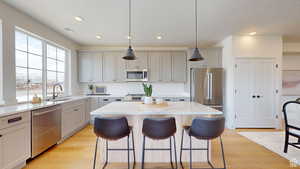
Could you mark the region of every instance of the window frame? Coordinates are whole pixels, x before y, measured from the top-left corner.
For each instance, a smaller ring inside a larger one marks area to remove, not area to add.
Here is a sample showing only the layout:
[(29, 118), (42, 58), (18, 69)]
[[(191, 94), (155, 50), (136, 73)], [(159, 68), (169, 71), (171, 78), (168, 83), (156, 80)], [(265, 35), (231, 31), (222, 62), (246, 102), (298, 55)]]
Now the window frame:
[[(67, 67), (69, 60), (70, 54), (70, 50), (66, 49), (66, 48), (59, 45), (32, 33), (17, 27), (15, 29), (15, 35), (18, 31), (19, 32), (26, 35), (27, 37), (26, 39), (27, 43), (27, 51), (24, 51), (17, 48), (15, 44), (15, 60), (16, 58), (16, 52), (18, 51), (23, 52), (27, 54), (27, 68), (26, 66), (27, 72), (27, 80), (29, 77), (29, 69), (37, 70), (41, 70), (42, 72), (42, 99), (46, 100), (51, 98), (51, 96), (47, 96), (47, 45), (50, 45), (56, 48), (56, 52), (58, 48), (59, 49), (65, 51), (64, 67), (64, 79), (63, 86), (64, 90), (62, 95), (59, 97), (64, 97), (68, 95), (68, 90), (69, 92), (68, 85), (68, 77), (67, 73), (69, 73)], [(28, 51), (28, 37), (30, 37), (40, 40), (42, 43), (42, 54), (40, 55), (35, 54)], [(29, 54), (42, 57), (42, 67), (41, 69), (29, 68), (28, 60)], [(27, 87), (27, 97), (26, 101), (20, 101), (17, 99), (17, 95), (16, 94), (16, 99), (18, 103), (27, 103), (31, 101), (29, 97), (30, 97), (29, 89)], [(15, 63), (15, 69), (17, 69), (17, 67), (24, 68), (21, 66), (17, 66)], [(15, 37), (15, 41), (16, 43), (16, 39)], [(17, 94), (17, 90), (16, 88), (16, 92)]]

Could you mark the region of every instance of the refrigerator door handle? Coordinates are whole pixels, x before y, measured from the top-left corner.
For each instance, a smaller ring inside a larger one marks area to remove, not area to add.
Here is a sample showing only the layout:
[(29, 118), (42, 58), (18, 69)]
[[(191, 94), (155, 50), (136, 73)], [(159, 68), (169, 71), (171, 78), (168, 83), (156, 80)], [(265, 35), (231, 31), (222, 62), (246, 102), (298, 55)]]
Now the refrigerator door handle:
[(212, 98), (213, 96), (213, 92), (212, 94), (213, 90), (213, 73), (210, 73), (210, 88), (209, 86), (210, 90), (210, 100), (214, 99)]
[(207, 73), (206, 77), (207, 79), (207, 90), (206, 99), (209, 100), (210, 100), (210, 73)]

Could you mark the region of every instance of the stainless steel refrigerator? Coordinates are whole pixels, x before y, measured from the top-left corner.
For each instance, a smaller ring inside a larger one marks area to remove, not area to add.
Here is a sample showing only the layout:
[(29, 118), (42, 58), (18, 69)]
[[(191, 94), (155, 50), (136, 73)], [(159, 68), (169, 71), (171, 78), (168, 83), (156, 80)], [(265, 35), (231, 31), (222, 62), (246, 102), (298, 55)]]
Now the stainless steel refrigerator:
[(224, 78), (224, 72), (223, 68), (191, 68), (190, 71), (190, 89), (191, 101), (194, 101), (204, 105), (206, 105), (221, 111), (223, 110), (223, 100)]

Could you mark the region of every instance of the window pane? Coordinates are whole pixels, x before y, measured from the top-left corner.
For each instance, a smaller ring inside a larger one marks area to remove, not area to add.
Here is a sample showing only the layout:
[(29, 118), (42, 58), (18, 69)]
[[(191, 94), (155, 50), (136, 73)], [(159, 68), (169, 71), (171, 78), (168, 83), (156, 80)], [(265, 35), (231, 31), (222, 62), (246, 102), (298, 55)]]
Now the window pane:
[(57, 71), (55, 70), (57, 70), (56, 65), (56, 60), (49, 58), (47, 58), (47, 70)]
[(28, 69), (30, 84), (37, 84), (42, 83), (42, 72), (41, 70), (29, 69)]
[(57, 71), (61, 72), (65, 72), (65, 63), (60, 61), (57, 61)]
[(58, 47), (57, 52), (57, 60), (64, 61), (65, 61), (65, 58), (66, 54), (65, 50), (59, 49)]
[(16, 50), (16, 66), (27, 67), (27, 53), (25, 52), (23, 52)]
[(28, 65), (29, 63), (28, 67), (31, 68), (33, 68), (40, 69), (41, 71), (43, 63), (42, 62), (42, 56), (35, 55), (31, 54), (29, 54), (28, 59)]
[(64, 83), (64, 73), (57, 73), (57, 78), (58, 82), (63, 83)]
[(28, 52), (33, 53), (38, 55), (42, 55), (42, 41), (40, 40), (29, 36), (28, 39)]
[(17, 99), (20, 103), (21, 102), (27, 101), (27, 70), (26, 68), (22, 68), (16, 67), (16, 93)]
[(57, 84), (56, 72), (48, 71), (47, 72), (47, 96), (53, 95), (52, 94), (53, 86), (56, 82)]
[(56, 59), (56, 47), (55, 47), (51, 45), (47, 44), (47, 57), (51, 58)]
[(22, 50), (23, 51), (27, 51), (27, 35), (23, 33), (16, 31), (15, 34), (15, 41), (16, 49)]

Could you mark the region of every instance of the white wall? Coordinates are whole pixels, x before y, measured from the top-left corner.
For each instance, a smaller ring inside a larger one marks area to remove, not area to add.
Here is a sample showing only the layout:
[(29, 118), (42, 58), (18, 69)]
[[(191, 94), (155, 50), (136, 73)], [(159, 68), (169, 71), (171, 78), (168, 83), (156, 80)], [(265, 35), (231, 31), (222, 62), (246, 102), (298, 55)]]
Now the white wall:
[(0, 101), (0, 105), (4, 104), (4, 102), (2, 98), (3, 98), (3, 83), (2, 84), (1, 82), (3, 82), (3, 64), (2, 65), (3, 61), (2, 63), (3, 59), (2, 61), (3, 54), (3, 50), (2, 41), (3, 43), (2, 36), (2, 22), (0, 19)]
[(77, 79), (77, 54), (76, 49), (78, 45), (61, 34), (46, 26), (38, 21), (27, 15), (13, 8), (2, 2), (0, 2), (0, 20), (2, 20), (3, 30), (3, 54), (1, 60), (3, 64), (2, 71), (3, 78), (1, 81), (3, 86), (2, 90), (3, 94), (3, 99), (6, 104), (12, 104), (16, 102), (16, 95), (15, 88), (16, 84), (15, 75), (15, 46), (14, 42), (15, 36), (15, 27), (19, 27), (23, 29), (50, 41), (58, 45), (65, 47), (71, 51), (71, 63), (68, 65), (72, 67), (70, 70), (72, 73), (71, 77), (67, 77), (70, 79), (71, 90), (76, 92), (79, 89)]
[(283, 44), (281, 36), (232, 36), (225, 39), (217, 45), (223, 47), (223, 66), (225, 70), (225, 77), (226, 81), (225, 90), (225, 110), (227, 121), (227, 127), (234, 128), (235, 116), (235, 112), (234, 91), (235, 87), (234, 68), (236, 59), (241, 58), (274, 58), (279, 67), (276, 71), (275, 87), (280, 92), (277, 94), (276, 101), (277, 115), (281, 115), (281, 99), (282, 79), (281, 68), (282, 62)]

